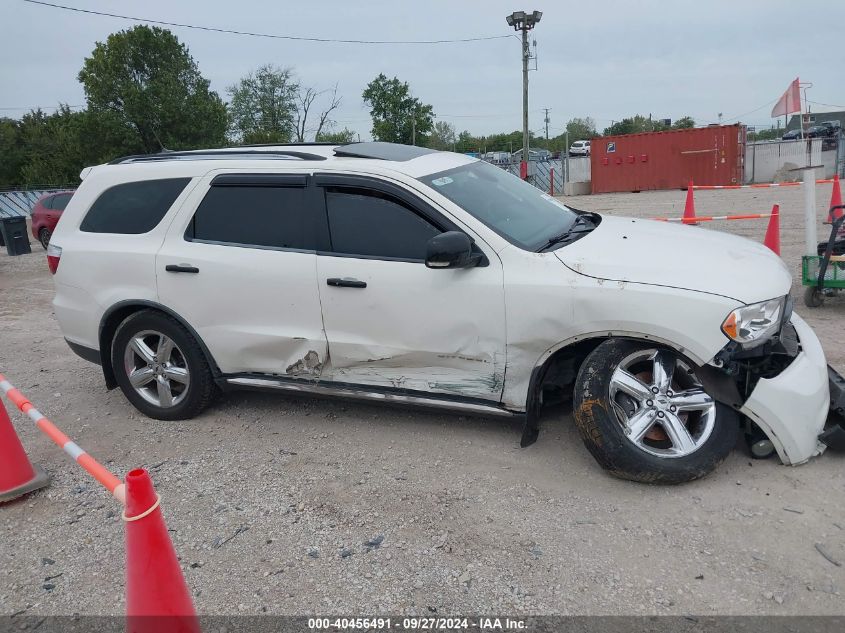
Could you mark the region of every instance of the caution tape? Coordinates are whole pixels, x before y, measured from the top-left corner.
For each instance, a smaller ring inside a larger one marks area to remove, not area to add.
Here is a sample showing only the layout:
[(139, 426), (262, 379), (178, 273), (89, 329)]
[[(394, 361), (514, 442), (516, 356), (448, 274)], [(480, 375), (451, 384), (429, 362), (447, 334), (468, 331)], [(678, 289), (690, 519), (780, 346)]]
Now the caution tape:
[(657, 217), (651, 218), (652, 220), (666, 222), (679, 222), (687, 224), (693, 224), (701, 222), (729, 220), (741, 220), (768, 219), (772, 217), (773, 213), (761, 213), (759, 214), (741, 214), (717, 216), (698, 216), (690, 218), (661, 218)]
[(74, 442), (39, 411), (34, 406), (25, 396), (6, 379), (4, 375), (0, 373), (0, 387), (11, 402), (15, 404), (19, 410), (31, 418), (39, 429), (66, 453), (71, 457), (87, 472), (123, 504), (125, 504), (125, 487), (122, 481)]
[[(795, 182), (765, 183), (742, 185), (692, 185), (693, 190), (722, 190), (745, 189), (786, 187), (801, 186), (804, 182), (799, 181)], [(817, 179), (815, 184), (826, 184), (833, 183), (834, 179)]]

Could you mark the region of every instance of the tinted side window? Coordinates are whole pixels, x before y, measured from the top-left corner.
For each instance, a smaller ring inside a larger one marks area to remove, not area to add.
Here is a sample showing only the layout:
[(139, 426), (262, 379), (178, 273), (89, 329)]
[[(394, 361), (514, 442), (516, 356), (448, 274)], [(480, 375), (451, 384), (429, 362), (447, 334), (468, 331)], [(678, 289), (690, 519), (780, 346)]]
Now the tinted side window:
[(67, 193), (65, 194), (60, 194), (53, 197), (51, 205), (51, 209), (58, 210), (64, 211), (66, 207), (70, 200), (73, 194)]
[(213, 186), (201, 202), (188, 229), (187, 238), (192, 239), (241, 245), (310, 250), (316, 250), (316, 241), (313, 217), (309, 212), (304, 187), (230, 186)]
[(52, 207), (54, 196), (48, 196), (50, 197), (45, 197), (41, 202), (41, 206), (46, 209), (50, 209), (54, 208)]
[(179, 178), (131, 182), (117, 185), (108, 189), (102, 193), (89, 210), (80, 227), (82, 231), (99, 233), (140, 234), (148, 232), (159, 223), (173, 203), (189, 182), (191, 178)]
[(333, 251), (342, 254), (417, 260), (425, 260), (427, 241), (442, 231), (396, 199), (386, 194), (371, 190), (344, 188), (327, 188), (325, 193)]

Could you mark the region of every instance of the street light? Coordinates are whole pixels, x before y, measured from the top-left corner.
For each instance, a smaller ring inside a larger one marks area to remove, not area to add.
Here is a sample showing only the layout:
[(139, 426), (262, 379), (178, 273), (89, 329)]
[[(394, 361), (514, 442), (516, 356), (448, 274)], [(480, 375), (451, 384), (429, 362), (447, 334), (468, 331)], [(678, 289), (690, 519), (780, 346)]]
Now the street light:
[(507, 24), (517, 31), (522, 31), (522, 37), (523, 95), (523, 147), (522, 160), (525, 166), (522, 176), (527, 178), (527, 163), (529, 156), (528, 104), (528, 64), (530, 57), (530, 51), (528, 41), (528, 31), (532, 30), (540, 20), (543, 12), (534, 11), (530, 13), (523, 11), (517, 11), (506, 17)]

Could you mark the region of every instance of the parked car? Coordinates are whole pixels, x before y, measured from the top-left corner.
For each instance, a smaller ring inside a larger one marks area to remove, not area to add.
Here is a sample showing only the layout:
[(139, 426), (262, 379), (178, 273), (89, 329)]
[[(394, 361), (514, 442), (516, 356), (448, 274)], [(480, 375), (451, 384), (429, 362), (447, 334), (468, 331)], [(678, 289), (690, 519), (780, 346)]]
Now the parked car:
[(822, 125), (816, 125), (809, 128), (808, 129), (805, 135), (808, 138), (823, 138), (828, 136), (832, 131), (830, 127)]
[(782, 137), (782, 140), (793, 140), (800, 139), (802, 134), (800, 129), (795, 129), (786, 132)]
[(845, 406), (841, 380), (829, 366), (814, 331), (791, 309), (791, 274), (780, 258), (759, 243), (718, 232), (574, 210), (494, 165), (453, 153), (385, 143), (361, 143), (339, 146), (307, 145), (181, 152), (124, 158), (83, 171), (83, 180), (56, 229), (46, 255), (55, 281), (54, 313), (72, 350), (101, 366), (107, 388), (118, 387), (141, 413), (164, 421), (194, 417), (207, 408), (219, 390), (260, 389), (416, 405), (523, 421), (522, 446), (536, 441), (544, 403), (571, 398), (581, 438), (600, 464), (614, 475), (638, 481), (672, 483), (696, 479), (715, 469), (745, 430), (787, 464), (802, 464), (845, 433), (829, 408)]
[(38, 199), (31, 212), (31, 230), (33, 237), (37, 239), (46, 250), (57, 223), (73, 194), (73, 191), (60, 191), (47, 194)]
[(591, 140), (580, 140), (572, 143), (569, 149), (569, 156), (589, 156), (591, 149)]
[[(550, 150), (529, 148), (529, 161), (542, 161), (551, 159), (551, 154)], [(511, 156), (511, 162), (518, 163), (522, 161), (522, 155), (523, 151), (521, 149), (514, 152)]]

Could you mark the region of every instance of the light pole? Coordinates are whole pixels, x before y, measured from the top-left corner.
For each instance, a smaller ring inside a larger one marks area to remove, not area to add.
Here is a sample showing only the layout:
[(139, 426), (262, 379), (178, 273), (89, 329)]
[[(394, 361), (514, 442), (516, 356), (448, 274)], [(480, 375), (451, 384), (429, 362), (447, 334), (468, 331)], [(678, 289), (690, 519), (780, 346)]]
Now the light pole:
[(523, 166), (521, 170), (523, 179), (527, 177), (527, 162), (529, 158), (528, 99), (528, 64), (530, 57), (530, 52), (528, 40), (528, 33), (541, 20), (542, 12), (534, 11), (530, 13), (523, 11), (517, 11), (506, 17), (507, 24), (517, 31), (521, 31), (522, 49), (523, 95), (523, 151), (522, 160)]

